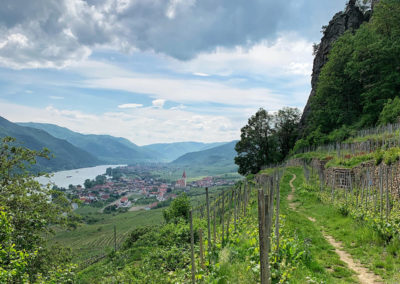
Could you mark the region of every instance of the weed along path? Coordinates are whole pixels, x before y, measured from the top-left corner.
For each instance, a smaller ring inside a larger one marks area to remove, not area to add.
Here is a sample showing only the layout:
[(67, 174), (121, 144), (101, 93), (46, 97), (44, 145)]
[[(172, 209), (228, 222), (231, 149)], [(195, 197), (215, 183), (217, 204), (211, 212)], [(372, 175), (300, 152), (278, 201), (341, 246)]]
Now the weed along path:
[[(325, 232), (323, 227), (318, 227), (325, 239), (330, 245), (334, 247), (335, 253), (339, 256), (340, 260), (346, 264), (350, 269), (356, 273), (359, 282), (363, 284), (378, 283), (383, 283), (383, 280), (368, 269), (363, 266), (358, 262), (354, 260), (352, 256), (344, 250), (341, 242), (336, 241), (333, 237), (329, 235)], [(289, 208), (297, 212), (297, 203), (292, 202), (294, 199), (295, 187), (292, 183), (297, 179), (296, 174), (293, 174), (293, 178), (290, 181), (291, 192), (288, 196)], [(316, 219), (307, 215), (307, 219), (313, 223), (317, 226)]]

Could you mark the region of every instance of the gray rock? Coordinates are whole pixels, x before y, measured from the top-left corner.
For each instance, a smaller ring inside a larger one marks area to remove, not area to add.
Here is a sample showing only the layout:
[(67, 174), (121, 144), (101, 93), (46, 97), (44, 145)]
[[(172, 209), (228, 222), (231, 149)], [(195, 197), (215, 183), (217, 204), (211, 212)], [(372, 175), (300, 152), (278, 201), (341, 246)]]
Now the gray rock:
[(323, 36), (317, 50), (314, 60), (313, 70), (311, 83), (312, 89), (309, 98), (302, 115), (300, 123), (300, 130), (303, 135), (306, 126), (307, 120), (311, 113), (310, 100), (316, 93), (317, 84), (321, 70), (328, 60), (328, 56), (334, 42), (348, 30), (355, 30), (359, 28), (362, 23), (369, 20), (369, 15), (364, 15), (356, 5), (356, 0), (350, 0), (344, 12), (340, 12), (335, 15), (323, 32)]

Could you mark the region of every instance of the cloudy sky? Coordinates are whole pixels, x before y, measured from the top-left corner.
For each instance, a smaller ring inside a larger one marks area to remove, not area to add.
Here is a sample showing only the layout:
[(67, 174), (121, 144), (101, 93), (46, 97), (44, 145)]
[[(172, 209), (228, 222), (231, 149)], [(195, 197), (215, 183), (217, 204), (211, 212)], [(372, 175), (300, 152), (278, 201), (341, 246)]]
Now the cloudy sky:
[(249, 116), (262, 107), (271, 112), (285, 106), (304, 108), (310, 89), (310, 77), (312, 69), (312, 44), (321, 38), (321, 26), (326, 25), (335, 13), (345, 8), (346, 0), (87, 0), (2, 0), (0, 8), (0, 115), (14, 122), (41, 122), (57, 124), (82, 133), (107, 134), (124, 137), (139, 145), (161, 142), (194, 141), (212, 142), (238, 140), (241, 127), (245, 125)]

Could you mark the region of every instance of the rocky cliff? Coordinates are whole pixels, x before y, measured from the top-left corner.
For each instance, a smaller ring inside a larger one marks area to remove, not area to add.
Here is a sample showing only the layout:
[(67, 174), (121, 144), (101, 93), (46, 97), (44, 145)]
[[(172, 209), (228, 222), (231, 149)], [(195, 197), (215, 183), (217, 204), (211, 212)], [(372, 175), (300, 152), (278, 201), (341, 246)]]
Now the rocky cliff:
[(329, 25), (324, 28), (323, 36), (320, 43), (317, 47), (316, 54), (314, 60), (311, 84), (312, 88), (309, 98), (304, 110), (300, 123), (301, 132), (304, 133), (306, 122), (311, 112), (310, 104), (310, 100), (315, 94), (318, 80), (321, 70), (327, 61), (331, 49), (334, 42), (348, 30), (357, 30), (363, 22), (368, 21), (370, 17), (370, 13), (364, 14), (356, 5), (356, 0), (350, 0), (344, 12), (337, 13), (329, 23)]

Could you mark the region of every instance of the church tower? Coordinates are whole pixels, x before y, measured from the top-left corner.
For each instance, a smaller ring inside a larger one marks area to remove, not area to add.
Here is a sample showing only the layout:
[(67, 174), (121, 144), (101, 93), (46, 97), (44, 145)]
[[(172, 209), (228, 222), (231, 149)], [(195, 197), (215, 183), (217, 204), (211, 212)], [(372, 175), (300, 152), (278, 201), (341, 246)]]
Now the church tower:
[(186, 174), (185, 169), (182, 176), (182, 180), (184, 181), (184, 187), (188, 186), (187, 185), (186, 182)]

